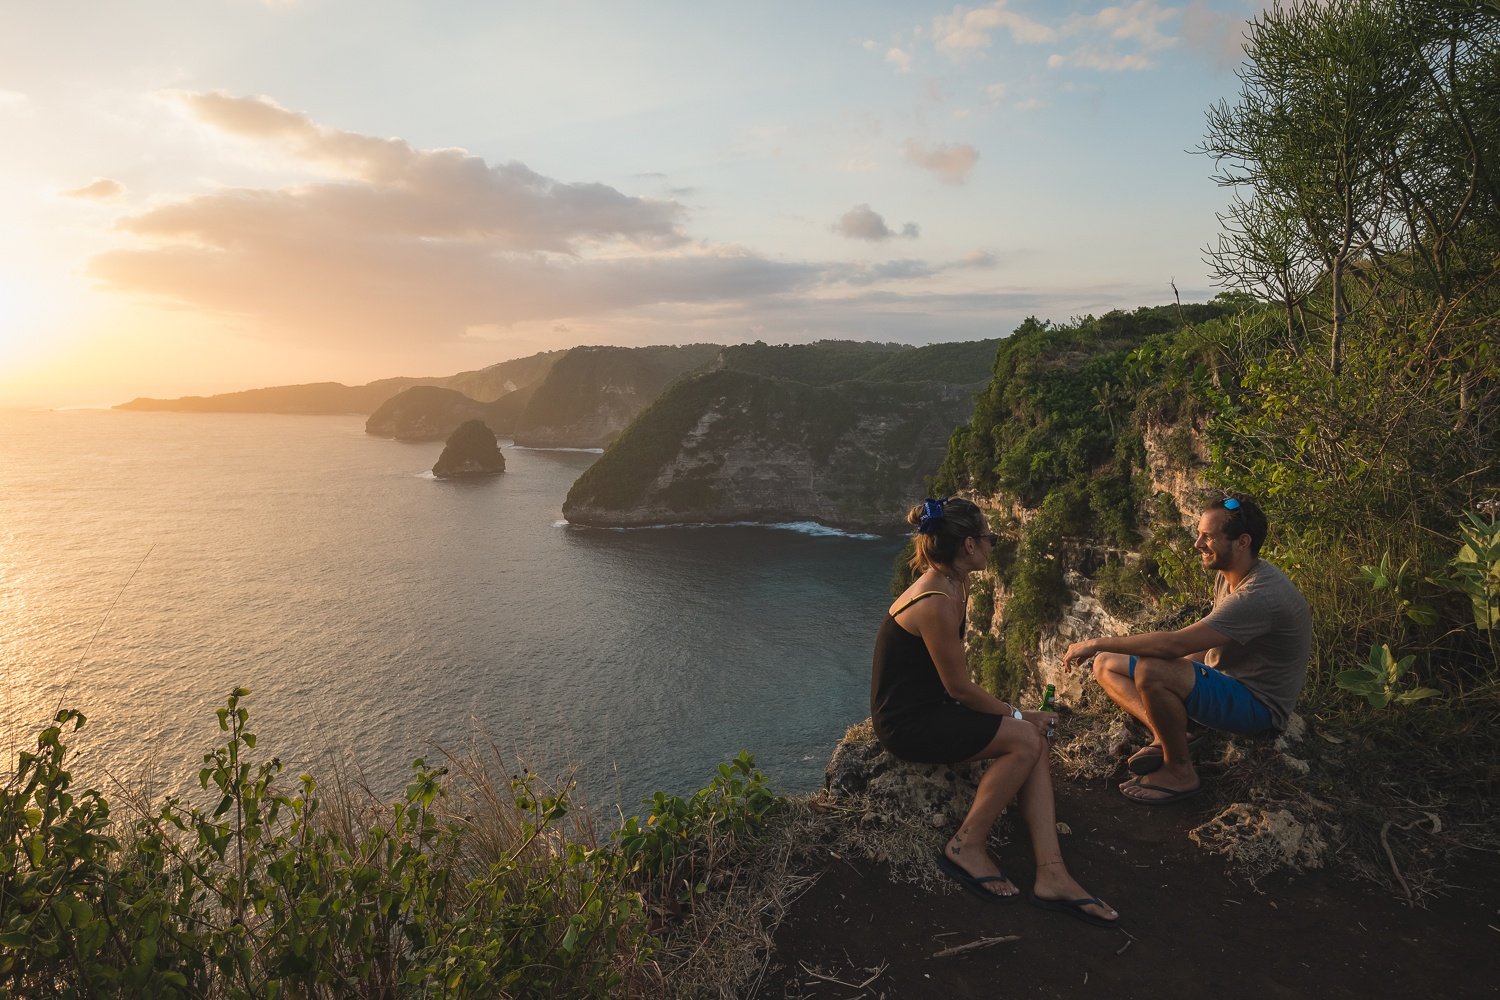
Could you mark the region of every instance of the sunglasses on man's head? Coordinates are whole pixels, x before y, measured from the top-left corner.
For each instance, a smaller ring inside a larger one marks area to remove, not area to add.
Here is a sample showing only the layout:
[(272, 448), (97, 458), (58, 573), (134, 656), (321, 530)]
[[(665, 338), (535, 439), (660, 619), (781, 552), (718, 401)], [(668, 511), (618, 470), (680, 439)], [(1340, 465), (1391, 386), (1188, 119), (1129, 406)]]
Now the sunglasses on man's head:
[(1228, 497), (1221, 502), (1224, 509), (1232, 511), (1238, 510), (1241, 506), (1241, 501), (1233, 497)]

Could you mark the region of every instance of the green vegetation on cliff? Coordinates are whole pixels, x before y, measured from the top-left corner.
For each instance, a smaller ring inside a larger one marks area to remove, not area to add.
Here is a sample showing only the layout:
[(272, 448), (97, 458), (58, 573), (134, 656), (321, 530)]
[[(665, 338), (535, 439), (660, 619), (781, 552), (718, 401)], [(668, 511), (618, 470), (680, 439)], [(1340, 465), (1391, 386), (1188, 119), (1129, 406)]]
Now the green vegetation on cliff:
[[(998, 341), (921, 348), (829, 342), (789, 347), (750, 345), (725, 349), (724, 367), (684, 378), (667, 389), (574, 484), (563, 512), (589, 523), (656, 523), (675, 520), (816, 520), (841, 526), (888, 527), (898, 522), (908, 496), (938, 463), (948, 432), (969, 413), (975, 379), (966, 387), (931, 378), (958, 369), (971, 376), (987, 369)], [(764, 483), (740, 459), (751, 454), (781, 470), (801, 468), (800, 482)], [(770, 372), (801, 371), (800, 362), (808, 362), (812, 376), (792, 380)], [(842, 377), (884, 370), (881, 380)], [(907, 362), (898, 370), (885, 368), (894, 355)], [(821, 384), (832, 373), (841, 380)]]
[(768, 345), (762, 342), (724, 347), (722, 354), (722, 367), (758, 375), (787, 379), (811, 385), (824, 386), (860, 377), (893, 354), (909, 353), (911, 349), (905, 345), (850, 341), (825, 340), (807, 344)]
[(688, 372), (712, 365), (722, 349), (712, 344), (632, 348), (610, 347), (575, 347), (563, 353), (537, 387), (521, 418), (518, 435), (544, 428), (561, 428), (600, 421), (602, 409), (619, 418), (622, 427), (675, 379)]
[(1183, 323), (1215, 320), (1235, 312), (1233, 300), (1203, 305), (1145, 307), (1061, 325), (1029, 319), (999, 346), (991, 385), (979, 396), (971, 422), (956, 431), (933, 488), (939, 496), (963, 490), (1012, 496), (1028, 516), (994, 526), (1003, 537), (995, 558), (1001, 582), (1009, 591), (1000, 636), (979, 638), (974, 650), (982, 680), (999, 690), (1014, 691), (1027, 676), (1042, 630), (1056, 623), (1067, 595), (1063, 574), (1069, 569), (1095, 569), (1071, 565), (1068, 541), (1087, 537), (1097, 546), (1120, 551), (1139, 546), (1149, 518), (1144, 482), (1143, 426), (1135, 420), (1135, 395), (1143, 388), (1137, 368), (1128, 362), (1143, 344), (1176, 331)]

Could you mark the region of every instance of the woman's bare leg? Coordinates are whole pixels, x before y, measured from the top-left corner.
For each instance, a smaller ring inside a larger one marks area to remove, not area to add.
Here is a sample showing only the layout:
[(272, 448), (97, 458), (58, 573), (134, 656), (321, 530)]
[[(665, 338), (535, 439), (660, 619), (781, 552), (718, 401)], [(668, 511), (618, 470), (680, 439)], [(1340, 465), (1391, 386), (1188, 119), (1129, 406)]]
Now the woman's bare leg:
[[(1056, 823), (1055, 802), (1050, 771), (1049, 753), (1042, 753), (1019, 790), (1018, 805), (1032, 841), (1036, 870), (1033, 893), (1041, 898), (1051, 900), (1071, 900), (1087, 898), (1093, 896), (1073, 878), (1062, 858)], [(1118, 913), (1108, 906), (1089, 904), (1084, 911), (1107, 920), (1117, 919)]]
[[(945, 846), (945, 856), (975, 878), (1002, 874), (987, 850), (987, 842), (994, 823), (1028, 778), (1043, 750), (1043, 742), (1035, 726), (1006, 719), (1001, 724), (990, 744), (971, 760), (993, 758), (980, 779), (975, 798), (958, 830)], [(1014, 895), (1020, 890), (1007, 880), (984, 884), (991, 891), (1005, 896)]]

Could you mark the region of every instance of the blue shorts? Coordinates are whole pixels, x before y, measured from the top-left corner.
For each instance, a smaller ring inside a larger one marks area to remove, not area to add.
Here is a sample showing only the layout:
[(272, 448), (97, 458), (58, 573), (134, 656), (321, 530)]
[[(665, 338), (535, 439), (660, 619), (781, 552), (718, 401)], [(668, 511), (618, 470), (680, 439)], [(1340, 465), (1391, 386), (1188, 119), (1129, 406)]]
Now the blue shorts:
[[(1269, 710), (1239, 681), (1198, 661), (1190, 661), (1196, 673), (1194, 685), (1185, 702), (1187, 713), (1192, 720), (1214, 729), (1240, 734), (1253, 735), (1272, 729), (1274, 724)], [(1134, 679), (1137, 657), (1129, 656), (1128, 674)]]

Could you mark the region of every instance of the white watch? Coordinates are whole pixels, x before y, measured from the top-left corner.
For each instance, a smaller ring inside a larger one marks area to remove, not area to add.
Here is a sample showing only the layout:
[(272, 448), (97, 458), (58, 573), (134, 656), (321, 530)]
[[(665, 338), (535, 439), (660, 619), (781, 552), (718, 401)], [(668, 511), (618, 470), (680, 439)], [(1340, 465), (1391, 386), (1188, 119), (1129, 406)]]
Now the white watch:
[(1020, 709), (1013, 707), (1011, 714), (1014, 719), (1018, 721), (1023, 721), (1023, 715)]

